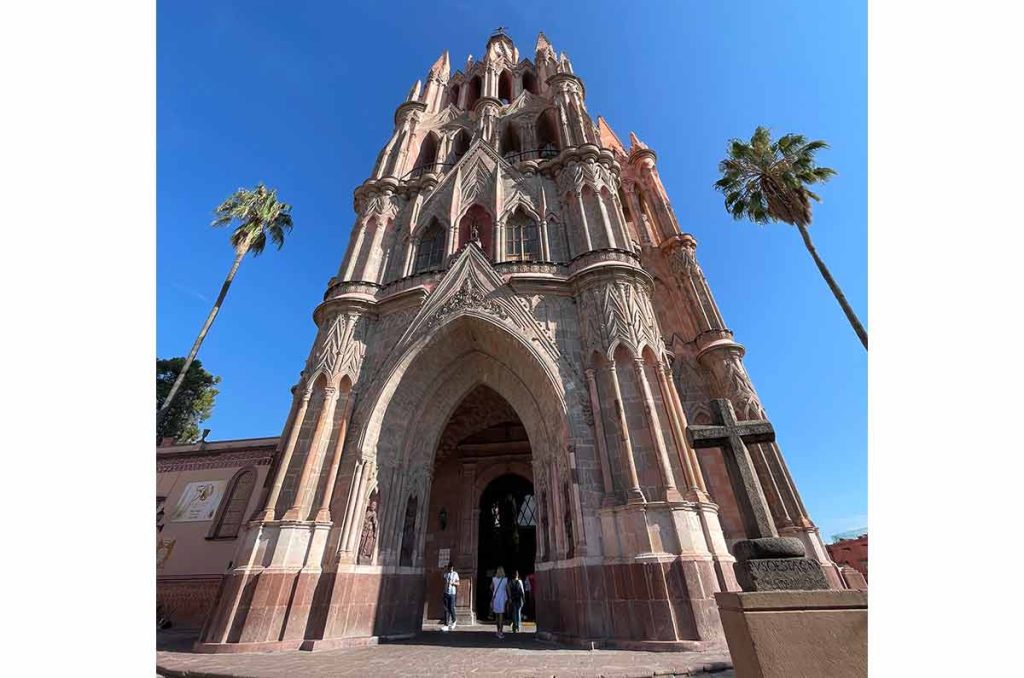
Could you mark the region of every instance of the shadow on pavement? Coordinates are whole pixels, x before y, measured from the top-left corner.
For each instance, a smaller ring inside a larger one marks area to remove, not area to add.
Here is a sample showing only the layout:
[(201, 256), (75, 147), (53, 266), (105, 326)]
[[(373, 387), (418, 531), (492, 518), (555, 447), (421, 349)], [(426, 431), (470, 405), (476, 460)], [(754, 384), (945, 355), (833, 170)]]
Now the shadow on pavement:
[(536, 637), (535, 628), (528, 628), (522, 632), (514, 634), (506, 631), (503, 638), (497, 638), (493, 627), (474, 626), (465, 629), (461, 628), (448, 632), (443, 632), (436, 628), (425, 628), (413, 638), (382, 641), (381, 642), (391, 645), (455, 647), (476, 648), (510, 648), (536, 651), (541, 650), (565, 650), (565, 647), (549, 641), (543, 641)]
[(156, 631), (156, 651), (185, 652), (191, 652), (194, 644), (198, 638), (200, 633), (199, 629), (168, 629)]

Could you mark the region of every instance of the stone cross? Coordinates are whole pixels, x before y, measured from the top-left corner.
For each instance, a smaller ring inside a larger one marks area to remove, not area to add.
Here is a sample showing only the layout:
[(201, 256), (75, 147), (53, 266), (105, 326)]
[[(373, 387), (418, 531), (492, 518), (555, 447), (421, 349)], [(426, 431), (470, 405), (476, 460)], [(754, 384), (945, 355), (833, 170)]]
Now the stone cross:
[(687, 429), (687, 435), (694, 449), (718, 447), (722, 450), (731, 486), (736, 498), (747, 534), (749, 539), (767, 538), (778, 536), (769, 508), (750, 455), (745, 443), (759, 443), (774, 442), (775, 434), (772, 425), (766, 420), (737, 421), (732, 403), (725, 399), (716, 399), (711, 402), (717, 425), (690, 425)]

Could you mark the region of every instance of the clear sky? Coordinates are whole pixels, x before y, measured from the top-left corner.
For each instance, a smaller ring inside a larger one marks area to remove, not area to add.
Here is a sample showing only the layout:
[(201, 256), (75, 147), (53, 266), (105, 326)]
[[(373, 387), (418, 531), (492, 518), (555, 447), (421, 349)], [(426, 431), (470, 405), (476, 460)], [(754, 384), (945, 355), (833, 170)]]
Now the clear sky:
[(280, 435), (291, 393), (316, 332), (310, 315), (338, 267), (353, 223), (352, 190), (364, 180), (392, 130), (394, 109), (442, 51), (449, 49), (454, 72), (470, 54), (479, 57), (493, 28), (506, 25), (522, 56), (532, 59), (537, 32), (543, 30), (558, 51), (567, 51), (586, 86), (588, 112), (603, 115), (624, 141), (631, 129), (659, 155), (658, 167), (682, 227), (699, 239), (698, 255), (727, 323), (748, 352), (745, 362), (770, 417), (798, 488), (824, 536), (867, 525), (867, 357), (794, 230), (784, 224), (761, 227), (730, 219), (712, 185), (729, 137), (748, 137), (758, 124), (828, 140), (832, 147), (818, 158), (840, 174), (820, 190), (811, 231), (819, 251), (867, 328), (867, 76), (866, 7), (864, 2), (511, 2), (302, 2), (164, 0), (158, 4), (157, 352), (162, 357), (186, 355), (232, 260), (227, 231), (209, 229), (212, 209), (238, 187), (265, 181), (293, 206), (295, 228), (284, 249), (246, 259), (199, 357), (206, 368), (223, 379), (209, 428), (213, 439)]

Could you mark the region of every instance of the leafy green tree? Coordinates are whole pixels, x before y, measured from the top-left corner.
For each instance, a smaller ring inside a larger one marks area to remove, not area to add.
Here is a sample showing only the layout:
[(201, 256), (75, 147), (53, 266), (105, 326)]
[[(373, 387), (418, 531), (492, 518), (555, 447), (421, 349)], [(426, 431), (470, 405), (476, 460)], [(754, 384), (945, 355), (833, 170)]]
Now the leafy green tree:
[(189, 353), (175, 382), (171, 387), (157, 413), (158, 424), (164, 418), (180, 388), (190, 365), (194, 360), (223, 303), (229, 288), (244, 257), (249, 251), (256, 255), (262, 254), (269, 238), (280, 250), (284, 243), (285, 234), (292, 230), (291, 205), (278, 200), (276, 190), (268, 189), (261, 182), (252, 190), (241, 188), (215, 209), (216, 218), (210, 226), (221, 227), (234, 223), (238, 223), (229, 239), (235, 251), (235, 258), (216, 300)]
[(782, 222), (795, 226), (800, 233), (807, 249), (864, 347), (868, 347), (867, 333), (814, 246), (808, 230), (812, 219), (811, 200), (821, 201), (807, 186), (828, 181), (837, 172), (831, 168), (817, 166), (814, 155), (819, 150), (829, 147), (824, 140), (809, 141), (801, 134), (786, 134), (774, 142), (767, 128), (758, 126), (749, 142), (737, 139), (730, 140), (727, 157), (719, 163), (720, 178), (713, 186), (725, 195), (725, 206), (734, 219), (746, 218), (755, 223)]
[[(211, 416), (216, 395), (220, 392), (214, 387), (222, 380), (218, 377), (210, 374), (202, 366), (201, 361), (196, 360), (191, 363), (180, 386), (178, 396), (166, 411), (166, 415), (157, 424), (157, 442), (166, 437), (172, 437), (180, 443), (195, 443), (200, 437), (200, 424)], [(157, 404), (165, 401), (178, 375), (183, 373), (186, 357), (179, 357), (168, 359), (156, 359), (156, 378)]]

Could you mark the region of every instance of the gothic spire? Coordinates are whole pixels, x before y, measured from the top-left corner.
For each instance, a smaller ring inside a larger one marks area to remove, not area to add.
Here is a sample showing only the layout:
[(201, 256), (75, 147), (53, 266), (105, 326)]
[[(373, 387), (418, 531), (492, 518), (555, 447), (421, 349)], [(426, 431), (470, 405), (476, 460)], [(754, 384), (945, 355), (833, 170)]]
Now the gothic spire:
[(540, 62), (544, 58), (555, 59), (555, 52), (553, 46), (546, 37), (543, 32), (539, 32), (537, 38), (535, 50), (536, 56), (536, 62)]
[(450, 67), (449, 54), (448, 50), (445, 50), (430, 68), (429, 75), (443, 82), (447, 82), (450, 75)]
[(409, 92), (407, 97), (407, 101), (418, 101), (420, 95), (422, 84), (420, 80), (417, 80), (411, 88)]

